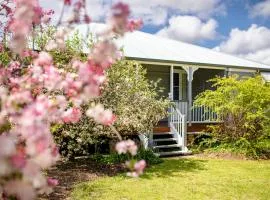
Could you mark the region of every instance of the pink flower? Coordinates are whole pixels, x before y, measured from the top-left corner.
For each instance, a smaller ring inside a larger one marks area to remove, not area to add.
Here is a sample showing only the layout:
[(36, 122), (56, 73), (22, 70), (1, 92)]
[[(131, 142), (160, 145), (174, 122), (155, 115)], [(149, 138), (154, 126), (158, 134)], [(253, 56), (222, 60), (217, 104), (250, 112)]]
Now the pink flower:
[(53, 186), (53, 187), (58, 185), (59, 183), (59, 181), (57, 179), (49, 178), (47, 180), (49, 186)]
[(121, 16), (121, 17), (125, 16), (123, 17), (128, 17), (129, 13), (130, 15), (130, 10), (128, 5), (121, 2), (118, 3), (114, 5), (113, 4), (112, 11), (113, 16), (117, 16), (117, 17)]
[(21, 200), (34, 200), (36, 196), (35, 193), (34, 189), (31, 184), (25, 181), (21, 180), (11, 180), (13, 181), (9, 181), (4, 187), (4, 191), (7, 195), (12, 196), (14, 196)]
[(64, 0), (64, 4), (70, 6), (72, 1), (70, 0)]
[(1, 134), (3, 135), (0, 135), (0, 157), (7, 157), (13, 155), (16, 151), (15, 142), (14, 138), (5, 134)]
[(93, 63), (100, 66), (104, 69), (106, 69), (110, 67), (118, 58), (119, 53), (118, 55), (117, 53), (118, 51), (114, 43), (110, 42), (112, 41), (105, 40), (105, 41), (100, 42), (95, 45), (89, 57), (89, 62), (95, 62)]
[(146, 164), (145, 160), (142, 160), (138, 161), (138, 162), (134, 164), (134, 169), (139, 175), (143, 174), (143, 172), (146, 166)]
[(26, 164), (26, 155), (22, 153), (19, 153), (11, 157), (11, 161), (12, 165), (16, 168), (22, 169)]
[(122, 141), (117, 143), (115, 149), (116, 147), (116, 151), (119, 153), (117, 154), (123, 154), (127, 153), (127, 148), (126, 141)]
[(135, 156), (137, 154), (137, 150), (138, 148), (134, 141), (133, 141), (129, 139), (130, 140), (122, 141), (116, 144), (116, 152), (117, 150), (118, 154), (123, 154), (124, 152), (124, 154), (128, 152), (133, 156)]
[(100, 103), (93, 108), (87, 110), (86, 115), (93, 118), (95, 121), (101, 124), (105, 125), (109, 125), (113, 124), (116, 119), (115, 114), (114, 116), (111, 110), (105, 110), (103, 106)]
[(131, 167), (131, 162), (127, 162), (126, 164), (132, 171), (127, 173), (127, 177), (128, 176), (136, 178), (143, 174), (144, 170), (146, 166), (146, 164), (145, 160), (141, 160), (137, 162), (132, 166)]
[(50, 54), (49, 54), (45, 52), (40, 52), (42, 53), (39, 53), (38, 57), (35, 61), (34, 59), (34, 65), (39, 66), (47, 66), (52, 65), (53, 60)]
[(136, 20), (130, 20), (127, 25), (127, 30), (131, 32), (134, 32), (132, 31), (136, 30), (140, 29), (143, 25), (143, 21), (140, 19)]
[(111, 25), (111, 27), (112, 31), (118, 34), (123, 35), (127, 30), (127, 25), (128, 21), (127, 19), (130, 12), (129, 7), (127, 4), (121, 3), (116, 3), (112, 8), (112, 16), (110, 21)]
[(84, 21), (87, 25), (88, 24), (91, 22), (91, 18), (86, 14), (84, 16)]
[(79, 121), (81, 117), (82, 113), (81, 115), (81, 110), (78, 108), (71, 108), (67, 110), (63, 115), (63, 121), (66, 123), (75, 123)]

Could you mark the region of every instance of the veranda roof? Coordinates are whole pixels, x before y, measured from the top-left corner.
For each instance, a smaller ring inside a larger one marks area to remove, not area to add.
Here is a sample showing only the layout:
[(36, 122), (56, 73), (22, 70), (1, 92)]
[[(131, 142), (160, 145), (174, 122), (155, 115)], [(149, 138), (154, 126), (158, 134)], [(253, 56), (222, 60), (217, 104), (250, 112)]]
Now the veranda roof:
[(263, 79), (264, 78), (266, 82), (270, 82), (270, 72), (264, 72), (260, 74), (262, 75)]
[[(134, 31), (134, 32), (126, 34), (122, 39), (118, 39), (117, 42), (118, 46), (123, 48), (124, 54), (127, 58), (138, 60), (161, 62), (166, 63), (166, 62), (180, 64), (190, 64), (212, 66), (217, 66), (238, 68), (242, 68), (259, 69), (263, 71), (270, 71), (270, 65), (263, 64), (223, 53), (210, 49), (203, 47), (187, 43), (165, 38), (155, 35), (139, 31)], [(92, 23), (88, 28), (91, 33), (95, 34), (106, 28), (104, 24), (100, 24)], [(84, 26), (79, 26), (78, 28), (81, 33), (86, 33), (87, 28)]]

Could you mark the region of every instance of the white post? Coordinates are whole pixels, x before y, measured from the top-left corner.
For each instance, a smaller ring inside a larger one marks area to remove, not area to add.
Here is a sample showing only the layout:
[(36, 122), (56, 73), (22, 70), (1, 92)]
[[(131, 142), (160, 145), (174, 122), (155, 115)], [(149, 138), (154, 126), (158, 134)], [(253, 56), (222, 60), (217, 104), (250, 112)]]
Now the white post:
[(174, 97), (173, 92), (174, 94), (173, 87), (173, 81), (174, 67), (175, 66), (171, 65), (170, 70), (170, 92), (169, 97), (173, 102), (173, 95)]
[(193, 71), (192, 67), (189, 67), (188, 70), (188, 116), (189, 126), (191, 126), (192, 120), (192, 87), (193, 75)]

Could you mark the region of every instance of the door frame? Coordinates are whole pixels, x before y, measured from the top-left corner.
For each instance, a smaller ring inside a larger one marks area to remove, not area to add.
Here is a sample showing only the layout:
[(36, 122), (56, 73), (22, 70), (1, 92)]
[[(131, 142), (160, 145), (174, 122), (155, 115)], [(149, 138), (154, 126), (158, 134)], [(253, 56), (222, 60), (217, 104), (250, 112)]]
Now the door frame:
[[(184, 70), (180, 69), (174, 69), (173, 72), (172, 76), (173, 74), (175, 73), (179, 74), (179, 99), (178, 101), (182, 101), (183, 99), (183, 75), (185, 72)], [(174, 84), (173, 76), (172, 78), (172, 86), (175, 87)], [(173, 101), (177, 101), (178, 100), (174, 100), (173, 98)], [(175, 96), (173, 94), (172, 98)]]

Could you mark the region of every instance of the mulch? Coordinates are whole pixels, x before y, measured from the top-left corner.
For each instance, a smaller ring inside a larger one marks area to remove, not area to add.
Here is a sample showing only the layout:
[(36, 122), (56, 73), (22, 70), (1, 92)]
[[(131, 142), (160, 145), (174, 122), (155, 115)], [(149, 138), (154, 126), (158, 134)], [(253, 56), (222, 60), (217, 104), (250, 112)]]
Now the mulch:
[(68, 199), (70, 193), (74, 185), (83, 182), (89, 181), (93, 181), (100, 177), (107, 176), (113, 176), (120, 172), (124, 172), (124, 168), (123, 165), (106, 165), (98, 163), (90, 159), (85, 158), (81, 158), (73, 161), (60, 161), (56, 166), (52, 168), (47, 171), (47, 176), (50, 177), (55, 178), (59, 181), (59, 185), (55, 187), (53, 192), (49, 195), (43, 195), (39, 197), (39, 200), (61, 200)]

